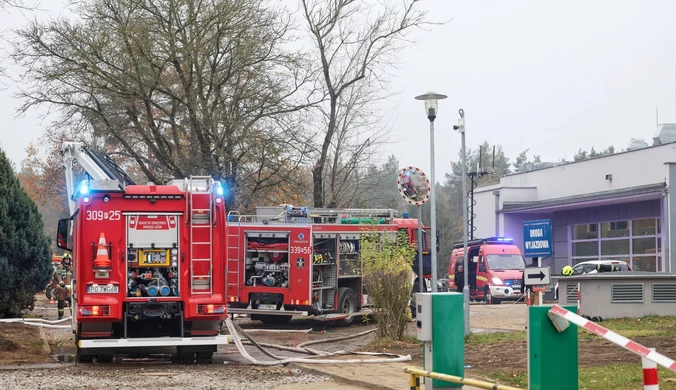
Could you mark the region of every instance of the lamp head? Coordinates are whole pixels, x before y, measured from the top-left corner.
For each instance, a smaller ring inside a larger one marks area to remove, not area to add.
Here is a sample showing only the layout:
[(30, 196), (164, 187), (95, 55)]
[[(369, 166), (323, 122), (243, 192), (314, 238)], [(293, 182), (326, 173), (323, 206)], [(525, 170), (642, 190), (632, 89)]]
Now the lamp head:
[(438, 101), (447, 98), (447, 96), (430, 91), (428, 93), (415, 97), (416, 100), (423, 100), (425, 103), (425, 112), (428, 117), (429, 121), (435, 121), (434, 120), (438, 114)]

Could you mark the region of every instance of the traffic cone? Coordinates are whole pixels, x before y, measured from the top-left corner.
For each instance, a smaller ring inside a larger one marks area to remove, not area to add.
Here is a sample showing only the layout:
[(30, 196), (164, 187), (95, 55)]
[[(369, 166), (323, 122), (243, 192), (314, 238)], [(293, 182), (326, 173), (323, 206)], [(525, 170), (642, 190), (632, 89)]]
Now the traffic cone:
[(55, 304), (55, 302), (53, 296), (51, 297), (50, 298), (49, 304)]
[(93, 264), (94, 264), (94, 268), (112, 268), (112, 263), (108, 256), (108, 252), (106, 248), (106, 241), (104, 233), (101, 233), (99, 241), (98, 246), (97, 254)]

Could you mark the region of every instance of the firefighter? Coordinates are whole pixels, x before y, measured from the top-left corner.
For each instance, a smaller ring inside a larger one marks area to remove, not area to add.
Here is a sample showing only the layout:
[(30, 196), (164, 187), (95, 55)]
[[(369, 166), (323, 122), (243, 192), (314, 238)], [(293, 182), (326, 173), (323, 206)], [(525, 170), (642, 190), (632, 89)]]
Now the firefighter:
[(72, 276), (72, 260), (70, 254), (66, 253), (62, 257), (61, 263), (54, 272), (53, 277), (56, 290), (58, 315), (58, 319), (62, 319), (64, 315), (64, 309), (67, 302), (69, 309), (71, 306), (71, 294), (70, 287)]
[(456, 269), (454, 277), (454, 283), (456, 287), (456, 292), (460, 292), (461, 293), (463, 292), (464, 284), (464, 268), (463, 264), (458, 261), (456, 264)]

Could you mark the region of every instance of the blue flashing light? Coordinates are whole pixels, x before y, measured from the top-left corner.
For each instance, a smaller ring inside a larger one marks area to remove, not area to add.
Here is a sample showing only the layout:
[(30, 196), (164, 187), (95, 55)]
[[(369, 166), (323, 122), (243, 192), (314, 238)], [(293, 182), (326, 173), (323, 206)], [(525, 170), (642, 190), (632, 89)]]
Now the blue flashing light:
[(221, 182), (216, 182), (216, 188), (215, 190), (217, 195), (222, 196), (223, 196), (225, 191), (223, 186)]
[(498, 238), (498, 241), (508, 242), (512, 242), (514, 240), (510, 238), (499, 237), (501, 238)]
[(89, 189), (88, 182), (85, 180), (81, 181), (79, 187), (79, 192), (81, 195), (85, 195), (89, 193)]
[(404, 212), (402, 215), (402, 218), (406, 219), (409, 218), (409, 214), (408, 212)]

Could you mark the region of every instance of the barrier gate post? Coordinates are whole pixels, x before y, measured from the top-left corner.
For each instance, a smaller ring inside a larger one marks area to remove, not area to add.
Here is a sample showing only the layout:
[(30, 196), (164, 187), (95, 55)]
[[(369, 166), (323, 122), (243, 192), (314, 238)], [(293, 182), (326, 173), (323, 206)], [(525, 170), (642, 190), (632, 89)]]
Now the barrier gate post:
[[(464, 378), (464, 312), (463, 307), (464, 301), (463, 294), (453, 292), (451, 293), (424, 293), (416, 295), (417, 311), (417, 332), (418, 339), (423, 341), (423, 362), (425, 371), (440, 373)], [(462, 387), (462, 384), (454, 383), (426, 377), (424, 387), (427, 390), (442, 388)]]
[[(438, 293), (433, 296), (433, 349), (432, 368), (436, 372), (464, 377), (464, 300), (463, 294), (458, 293)], [(433, 388), (462, 387), (461, 385), (433, 379)]]
[[(558, 332), (548, 317), (548, 312), (552, 306), (528, 306), (528, 332), (527, 336), (528, 350), (528, 390), (569, 390), (578, 388), (578, 327), (572, 324), (564, 332)], [(576, 311), (576, 306), (566, 306), (567, 310)]]

